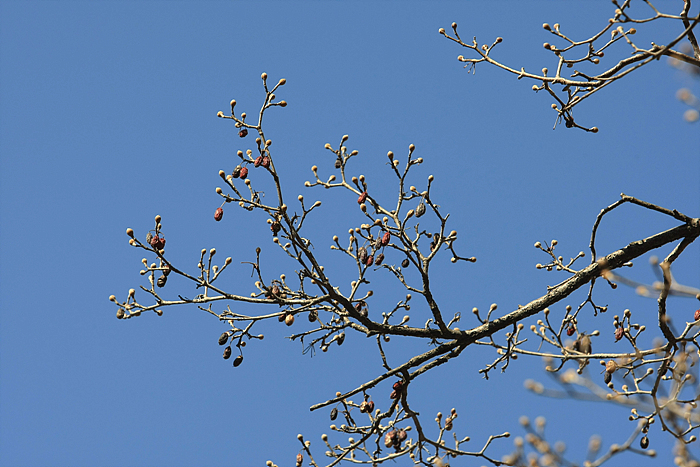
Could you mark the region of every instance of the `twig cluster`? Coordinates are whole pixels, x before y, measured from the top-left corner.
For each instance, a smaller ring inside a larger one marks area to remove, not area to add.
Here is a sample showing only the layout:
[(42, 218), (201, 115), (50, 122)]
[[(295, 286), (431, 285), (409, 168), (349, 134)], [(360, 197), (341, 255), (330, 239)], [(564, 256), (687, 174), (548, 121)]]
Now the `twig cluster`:
[[(249, 291), (228, 292), (216, 282), (233, 261), (230, 257), (215, 265), (216, 248), (200, 250), (196, 273), (191, 273), (167, 259), (162, 219), (157, 215), (154, 228), (142, 242), (132, 229), (126, 229), (130, 244), (155, 256), (155, 262), (143, 261), (149, 285), (140, 287), (155, 302), (149, 305), (137, 302), (134, 288), (123, 302), (111, 295), (110, 299), (118, 306), (117, 317), (124, 320), (152, 310), (161, 316), (166, 307), (190, 303), (216, 317), (227, 327), (217, 341), (224, 348), (223, 359), (230, 359), (236, 347), (235, 367), (243, 363), (244, 348), (250, 341), (262, 341), (264, 334), (253, 334), (253, 328), (275, 319), (291, 327), (300, 316), (309, 321), (289, 339), (302, 341), (305, 351), (329, 351), (333, 345), (342, 345), (349, 331), (374, 337), (382, 370), (376, 377), (312, 406), (311, 410), (330, 408), (331, 421), (342, 415), (343, 423), (330, 425), (336, 435), (349, 436), (346, 442), (331, 442), (327, 435), (322, 435), (329, 467), (345, 461), (373, 466), (405, 455), (420, 465), (446, 465), (448, 458), (462, 456), (478, 457), (495, 465), (511, 464), (521, 458), (520, 453), (500, 461), (487, 452), (492, 443), (511, 434), (493, 434), (479, 450), (464, 449), (470, 437), (454, 433), (457, 411), (452, 409), (449, 416), (436, 415), (437, 427), (428, 427), (408, 403), (412, 382), (423, 374), (460, 356), (471, 345), (491, 346), (496, 352), (495, 360), (480, 371), (486, 378), (495, 367), (504, 371), (518, 356), (540, 356), (551, 360), (546, 370), (557, 375), (569, 360), (577, 363), (581, 374), (590, 360), (599, 358), (605, 364), (606, 400), (647, 401), (636, 407), (635, 420), (644, 421), (643, 433), (656, 420), (683, 443), (696, 441), (691, 432), (700, 426), (695, 400), (684, 395), (695, 382), (689, 372), (697, 357), (700, 315), (676, 333), (667, 316), (665, 299), (674, 286), (669, 267), (700, 234), (700, 220), (626, 196), (603, 210), (594, 224), (590, 246), (590, 264), (577, 270), (578, 261), (586, 256), (582, 251), (567, 261), (555, 252), (558, 242), (535, 244), (548, 258), (537, 268), (569, 275), (566, 279), (548, 289), (545, 295), (500, 316), (494, 303), (484, 316), (474, 307), (474, 324), (461, 329), (455, 325), (462, 320), (462, 310), (444, 311), (433, 294), (429, 274), (432, 261), (449, 258), (452, 263), (477, 261), (475, 257), (459, 255), (454, 247), (459, 233), (448, 229), (449, 217), (430, 195), (435, 178), (429, 175), (424, 189), (406, 185), (407, 175), (424, 161), (411, 144), (403, 163), (389, 150), (387, 167), (395, 179), (397, 196), (392, 202), (381, 199), (366, 176), (352, 175), (351, 162), (359, 153), (347, 148), (348, 135), (341, 137), (338, 146), (325, 145), (334, 157), (330, 176), (321, 177), (318, 166), (312, 166), (313, 179), (304, 186), (346, 190), (355, 200), (366, 221), (348, 230), (347, 242), (334, 235), (330, 248), (357, 273), (344, 292), (326, 276), (320, 258), (304, 230), (306, 219), (322, 204), (319, 200), (308, 206), (300, 194), (294, 207), (289, 206), (275, 162), (272, 140), (263, 132), (263, 117), (270, 108), (287, 106), (285, 101), (276, 101), (276, 91), (287, 82), (283, 79), (270, 89), (263, 72), (264, 100), (255, 124), (235, 112), (236, 101), (231, 101), (231, 115), (219, 112), (218, 117), (233, 121), (242, 139), (255, 132), (255, 148), (237, 152), (237, 162), (230, 172), (219, 171), (224, 187), (215, 188), (223, 203), (213, 212), (216, 223), (224, 219), (224, 206), (232, 204), (257, 213), (260, 224), (267, 222), (274, 246), (282, 250), (296, 270), (272, 280), (265, 276), (260, 260), (263, 250), (258, 246), (254, 260), (244, 263), (253, 270)], [(584, 329), (580, 323), (584, 308), (590, 303), (594, 316), (608, 309), (593, 302), (593, 289), (599, 278), (614, 287), (612, 272), (653, 249), (678, 241), (675, 250), (661, 263), (665, 284), (659, 295), (658, 326), (665, 340), (649, 350), (639, 346), (638, 336), (647, 329), (633, 321), (630, 310), (614, 318), (612, 331), (628, 348), (614, 352), (592, 353), (593, 339), (601, 333)], [(602, 217), (623, 204), (634, 204), (673, 217), (678, 226), (632, 243), (605, 256), (597, 256), (595, 238)], [(380, 314), (369, 311), (373, 295), (367, 277), (384, 271), (396, 279), (406, 291), (393, 308)], [(433, 347), (396, 364), (385, 347), (391, 338), (423, 338)], [(189, 280), (197, 293), (192, 299), (177, 293), (177, 298), (165, 299), (162, 291), (171, 273)], [(576, 309), (567, 305), (563, 314), (554, 319), (553, 307), (589, 283), (588, 297)], [(275, 306), (272, 312), (249, 315), (232, 311), (230, 302)], [(302, 446), (295, 462), (319, 466), (321, 461), (312, 454), (310, 441), (299, 435)], [(257, 188), (259, 177), (271, 177), (276, 193), (266, 199)], [(531, 328), (537, 348), (528, 342), (523, 321), (539, 313), (543, 317)], [(416, 310), (427, 312), (429, 319), (421, 327), (408, 324)], [(567, 385), (579, 381), (565, 372)], [(407, 269), (417, 274), (418, 280), (408, 279)], [(619, 391), (611, 380), (624, 382)], [(527, 442), (537, 447), (535, 438)]]

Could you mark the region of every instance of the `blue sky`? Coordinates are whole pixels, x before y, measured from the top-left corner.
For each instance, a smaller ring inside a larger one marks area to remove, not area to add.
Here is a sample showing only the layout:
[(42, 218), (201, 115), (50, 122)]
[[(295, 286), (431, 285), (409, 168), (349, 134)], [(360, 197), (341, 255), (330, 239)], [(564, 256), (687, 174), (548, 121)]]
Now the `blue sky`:
[[(450, 216), (450, 228), (459, 231), (458, 252), (479, 258), (477, 263), (452, 265), (447, 256), (432, 269), (437, 297), (444, 309), (461, 311), (466, 328), (474, 305), (484, 310), (494, 301), (504, 313), (545, 293), (546, 286), (564, 279), (533, 267), (546, 259), (531, 245), (556, 238), (563, 256), (585, 251), (596, 214), (624, 193), (697, 217), (700, 210), (700, 131), (681, 119), (685, 106), (674, 98), (677, 89), (699, 84), (661, 60), (636, 72), (575, 109), (580, 123), (601, 128), (598, 135), (552, 127), (555, 118), (548, 96), (530, 91), (532, 85), (482, 64), (471, 76), (455, 58), (467, 52), (440, 36), (437, 29), (458, 21), (461, 35), (489, 43), (502, 35), (498, 59), (534, 70), (555, 64), (541, 43), (551, 39), (540, 24), (557, 22), (575, 38), (599, 28), (611, 14), (610, 3), (511, 2), (502, 10), (486, 2), (287, 2), (75, 2), (1, 1), (0, 10), (0, 466), (165, 465), (263, 465), (267, 459), (290, 466), (300, 446), (295, 435), (302, 432), (323, 459), (320, 435), (329, 431), (328, 411), (309, 412), (307, 408), (380, 373), (379, 357), (362, 336), (349, 335), (344, 346), (311, 358), (278, 322), (260, 325), (266, 340), (247, 346), (244, 364), (234, 370), (216, 342), (224, 326), (196, 308), (171, 308), (164, 313), (119, 322), (107, 297), (147, 283), (138, 273), (143, 255), (127, 245), (126, 227), (143, 236), (161, 214), (172, 259), (194, 272), (201, 248), (214, 248), (237, 263), (254, 259), (255, 246), (263, 247), (263, 269), (269, 278), (295, 269), (274, 247), (264, 217), (227, 207), (223, 222), (214, 222), (220, 171), (233, 169), (235, 150), (253, 147), (253, 138), (239, 139), (231, 122), (215, 118), (234, 97), (240, 110), (256, 115), (263, 98), (260, 73), (288, 80), (277, 96), (290, 104), (267, 113), (266, 123), (288, 199), (300, 194), (323, 203), (308, 232), (328, 270), (347, 288), (349, 265), (328, 249), (333, 236), (362, 221), (351, 194), (302, 186), (316, 163), (321, 174), (330, 175), (334, 160), (322, 146), (349, 133), (348, 148), (361, 152), (350, 170), (364, 174), (380, 198), (394, 199), (393, 182), (385, 162), (387, 150), (403, 156), (412, 142), (426, 162), (414, 172), (412, 184), (423, 187), (428, 174), (436, 176), (432, 196)], [(524, 378), (546, 381), (539, 360), (523, 359), (485, 382), (477, 372), (494, 357), (481, 349), (468, 349), (459, 360), (414, 385), (413, 408), (426, 416), (455, 407), (461, 415), (455, 424), (477, 450), (489, 435), (506, 431), (523, 436), (517, 417), (546, 415), (551, 439), (567, 441), (572, 460), (582, 461), (589, 435), (601, 434), (605, 445), (623, 442), (632, 428), (625, 409), (599, 404), (542, 399), (523, 390)], [(607, 252), (675, 225), (666, 218), (626, 205), (602, 224), (599, 250)], [(629, 307), (654, 332), (655, 301), (636, 297), (630, 289), (602, 290), (600, 296), (616, 314)], [(678, 280), (698, 287), (700, 265), (696, 243), (673, 269)], [(403, 296), (390, 278), (377, 273), (375, 311), (395, 303)], [(230, 291), (247, 295), (253, 290), (249, 268), (242, 265), (227, 272)], [(425, 350), (425, 342), (405, 341), (387, 346), (394, 362)], [(689, 319), (698, 303), (674, 298), (669, 313), (680, 322)], [(653, 447), (668, 460), (671, 444), (656, 426), (649, 435)], [(627, 275), (644, 282), (655, 279), (644, 258)], [(585, 318), (587, 329), (611, 330), (612, 315)], [(171, 296), (197, 294), (186, 282), (174, 280), (166, 287)], [(675, 24), (654, 25), (647, 41), (676, 34)], [(496, 457), (511, 451), (511, 440), (493, 445)], [(426, 310), (413, 306), (414, 319), (419, 323)], [(632, 457), (621, 457), (608, 465), (627, 465)], [(627, 57), (628, 49), (620, 46), (612, 57)]]

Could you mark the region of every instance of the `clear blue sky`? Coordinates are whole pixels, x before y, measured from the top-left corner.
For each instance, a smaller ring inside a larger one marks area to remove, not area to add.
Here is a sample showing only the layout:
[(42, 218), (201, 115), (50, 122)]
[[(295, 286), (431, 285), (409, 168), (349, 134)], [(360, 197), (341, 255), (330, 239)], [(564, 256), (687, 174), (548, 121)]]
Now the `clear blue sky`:
[[(411, 142), (425, 162), (411, 182), (421, 187), (429, 174), (435, 174), (434, 198), (451, 217), (451, 227), (459, 232), (458, 250), (478, 263), (451, 265), (447, 256), (432, 271), (442, 309), (463, 312), (463, 328), (474, 324), (469, 310), (496, 302), (504, 313), (539, 296), (564, 277), (534, 269), (544, 258), (531, 245), (556, 238), (562, 255), (570, 257), (586, 249), (594, 216), (624, 193), (694, 216), (700, 215), (700, 130), (681, 119), (685, 107), (674, 98), (677, 88), (699, 86), (662, 60), (637, 72), (576, 108), (581, 123), (600, 127), (599, 134), (552, 128), (555, 116), (547, 96), (530, 91), (532, 85), (482, 64), (472, 76), (455, 59), (466, 52), (436, 32), (457, 20), (462, 35), (490, 43), (497, 35), (505, 38), (496, 56), (511, 65), (536, 70), (555, 63), (540, 44), (551, 39), (540, 24), (557, 22), (575, 38), (600, 27), (612, 13), (610, 2), (510, 2), (500, 9), (487, 2), (266, 2), (74, 2), (0, 1), (0, 466), (171, 465), (263, 465), (267, 459), (290, 466), (299, 448), (296, 433), (304, 433), (322, 459), (321, 433), (330, 433), (327, 410), (310, 413), (307, 408), (380, 373), (379, 358), (363, 336), (349, 335), (344, 346), (315, 356), (301, 355), (301, 344), (283, 339), (291, 330), (274, 322), (259, 327), (266, 340), (247, 346), (244, 364), (234, 370), (216, 342), (224, 326), (196, 308), (171, 308), (163, 315), (118, 321), (107, 297), (146, 283), (140, 275), (142, 253), (127, 245), (126, 226), (145, 236), (156, 214), (162, 215), (171, 258), (194, 272), (201, 248), (214, 248), (238, 262), (252, 260), (256, 246), (263, 247), (263, 266), (270, 279), (295, 268), (276, 251), (263, 216), (228, 208), (221, 224), (211, 218), (218, 204), (219, 169), (232, 170), (236, 150), (252, 147), (252, 138), (240, 141), (231, 122), (215, 118), (235, 98), (239, 109), (255, 115), (263, 98), (260, 72), (288, 83), (278, 94), (290, 106), (268, 112), (267, 128), (289, 200), (299, 193), (324, 203), (308, 232), (327, 268), (341, 279), (349, 267), (328, 249), (333, 234), (342, 235), (361, 219), (350, 194), (302, 187), (314, 163), (330, 175), (334, 159), (322, 147), (349, 133), (348, 148), (361, 151), (351, 168), (388, 200), (394, 196), (385, 155), (389, 149), (403, 156)], [(523, 436), (517, 417), (547, 415), (550, 441), (567, 441), (572, 459), (581, 462), (590, 434), (602, 434), (604, 445), (623, 442), (633, 428), (624, 409), (601, 404), (549, 400), (532, 396), (522, 388), (525, 377), (546, 381), (539, 361), (523, 358), (485, 382), (476, 371), (494, 359), (491, 353), (469, 348), (458, 361), (415, 383), (413, 408), (430, 420), (435, 412), (458, 408), (457, 433), (472, 436), (471, 448), (478, 450), (488, 435), (507, 431)], [(628, 205), (602, 224), (600, 251), (606, 252), (675, 225), (665, 218)], [(655, 303), (621, 287), (615, 293), (600, 289), (612, 313), (583, 319), (584, 328), (608, 333), (593, 345), (612, 349), (612, 315), (629, 307), (654, 334)], [(695, 244), (673, 270), (680, 280), (698, 287), (700, 275), (699, 246)], [(402, 299), (389, 278), (376, 273), (376, 312)], [(225, 278), (229, 291), (247, 295), (252, 289), (249, 267), (239, 266)], [(425, 343), (410, 341), (387, 346), (392, 361), (424, 351)], [(667, 465), (671, 460), (669, 439), (654, 425), (649, 439)], [(698, 303), (671, 299), (670, 313), (679, 323), (689, 319)], [(627, 275), (646, 282), (655, 279), (643, 258)], [(165, 293), (193, 296), (198, 293), (182, 281), (171, 281)], [(660, 462), (626, 456), (608, 465), (656, 465)], [(676, 30), (666, 23), (647, 39), (661, 42)], [(512, 450), (512, 438), (492, 446), (497, 457)], [(425, 319), (426, 309), (411, 308), (416, 324)], [(627, 57), (630, 50), (620, 47), (605, 57)], [(383, 403), (389, 398), (378, 388), (372, 396)], [(575, 306), (583, 299), (580, 293), (567, 302)]]

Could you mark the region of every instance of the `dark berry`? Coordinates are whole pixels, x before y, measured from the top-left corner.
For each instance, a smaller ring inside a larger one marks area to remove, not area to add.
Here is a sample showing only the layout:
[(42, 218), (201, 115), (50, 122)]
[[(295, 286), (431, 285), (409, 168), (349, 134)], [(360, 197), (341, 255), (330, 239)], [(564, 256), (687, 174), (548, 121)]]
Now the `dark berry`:
[(232, 351), (232, 350), (230, 346), (227, 346), (224, 351), (223, 356), (224, 359), (229, 359), (231, 355)]
[(224, 208), (220, 207), (216, 209), (215, 213), (214, 218), (216, 221), (220, 221), (222, 219), (223, 215), (223, 209)]
[(647, 436), (643, 436), (640, 441), (640, 445), (642, 449), (647, 449), (649, 445), (649, 441)]
[(248, 130), (244, 128), (242, 129), (241, 129), (239, 133), (239, 137), (243, 138), (248, 135)]
[(238, 166), (236, 166), (232, 173), (232, 178), (239, 178), (242, 168), (239, 164)]
[(233, 362), (233, 366), (236, 367), (237, 367), (241, 364), (243, 360), (243, 356), (242, 355), (238, 355), (234, 360)]
[(219, 345), (225, 345), (228, 341), (229, 337), (229, 333), (228, 332), (224, 332), (219, 338), (218, 343), (219, 341)]
[(409, 258), (407, 258), (402, 261), (401, 265), (403, 268), (407, 268), (408, 267), (410, 263), (408, 259)]
[(331, 412), (330, 414), (330, 418), (333, 422), (337, 417), (338, 413), (338, 409), (334, 407)]
[(164, 275), (163, 275), (159, 277), (157, 281), (157, 286), (161, 288), (165, 286), (166, 285), (167, 277)]
[(381, 253), (376, 257), (375, 261), (375, 265), (381, 265), (382, 261), (383, 263), (384, 257), (385, 257), (383, 253)]
[(342, 161), (339, 157), (335, 162), (335, 167), (336, 169), (340, 169), (342, 165)]

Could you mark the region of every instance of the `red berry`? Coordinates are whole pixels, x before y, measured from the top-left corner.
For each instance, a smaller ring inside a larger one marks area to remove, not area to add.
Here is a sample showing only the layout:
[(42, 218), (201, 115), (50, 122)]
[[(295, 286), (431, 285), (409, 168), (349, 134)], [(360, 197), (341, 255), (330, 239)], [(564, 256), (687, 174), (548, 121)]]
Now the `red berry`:
[(403, 385), (403, 381), (402, 380), (398, 380), (400, 381), (395, 382), (392, 387), (395, 390), (399, 390), (401, 389)]
[(151, 239), (150, 243), (153, 248), (157, 250), (162, 250), (164, 247), (166, 242), (164, 237), (160, 237), (157, 235)]
[(260, 166), (262, 162), (263, 158), (262, 156), (259, 156), (255, 159), (254, 164), (254, 165), (256, 168)]
[(244, 128), (239, 132), (239, 137), (243, 138), (248, 135), (248, 130)]
[(239, 176), (242, 180), (243, 179), (247, 178), (248, 173), (248, 169), (246, 167), (242, 167), (240, 170)]
[(268, 168), (270, 164), (270, 159), (268, 156), (264, 156), (262, 160), (261, 164), (264, 168)]
[(567, 329), (566, 334), (567, 332), (567, 336), (572, 336), (575, 332), (575, 327), (573, 326), (569, 326)]
[(358, 204), (360, 204), (364, 203), (367, 198), (368, 194), (365, 190), (359, 197), (358, 200)]
[(223, 215), (223, 209), (224, 208), (220, 207), (216, 209), (214, 217), (216, 221), (220, 221), (222, 219)]
[(390, 232), (385, 232), (382, 237), (381, 240), (382, 247), (383, 246), (385, 246), (389, 244), (391, 235)]
[(399, 392), (395, 390), (391, 392), (390, 397), (391, 399), (395, 399), (399, 398)]
[(375, 265), (379, 266), (383, 261), (385, 256), (384, 255), (383, 253), (380, 253), (375, 260)]
[(696, 310), (694, 315), (695, 321), (699, 320), (700, 318), (700, 309), (699, 309), (697, 310)]

